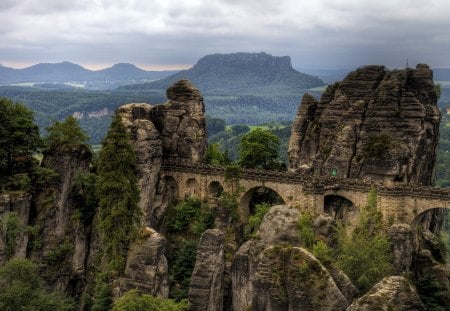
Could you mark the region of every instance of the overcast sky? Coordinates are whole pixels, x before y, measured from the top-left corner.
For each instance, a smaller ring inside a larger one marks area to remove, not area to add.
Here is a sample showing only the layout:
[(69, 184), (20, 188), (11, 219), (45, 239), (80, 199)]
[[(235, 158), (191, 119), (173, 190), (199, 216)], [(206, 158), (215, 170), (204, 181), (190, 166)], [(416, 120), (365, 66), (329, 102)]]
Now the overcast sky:
[(130, 62), (147, 69), (182, 68), (190, 67), (203, 55), (215, 53), (246, 52), (265, 52), (279, 56), (290, 55), (295, 69), (325, 69), (352, 68), (367, 64), (382, 64), (392, 68), (404, 67), (408, 57), (410, 66), (420, 62), (429, 64), (433, 67), (450, 67), (450, 0), (235, 0), (4, 0), (0, 0), (0, 64), (15, 67), (20, 67), (40, 62), (60, 62), (65, 60), (81, 64), (90, 68), (102, 68), (118, 62)]

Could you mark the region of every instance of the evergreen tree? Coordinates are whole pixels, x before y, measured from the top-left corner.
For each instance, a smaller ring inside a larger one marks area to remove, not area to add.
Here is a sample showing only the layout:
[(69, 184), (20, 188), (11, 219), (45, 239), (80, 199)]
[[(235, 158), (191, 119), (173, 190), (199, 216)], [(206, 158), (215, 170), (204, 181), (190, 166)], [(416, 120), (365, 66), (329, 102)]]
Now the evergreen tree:
[(4, 266), (0, 268), (0, 310), (11, 311), (33, 310), (40, 311), (56, 311), (73, 310), (73, 300), (59, 294), (45, 291), (42, 278), (38, 275), (38, 268), (36, 264), (29, 260), (16, 258), (9, 261)]
[(98, 179), (96, 185), (99, 202), (99, 231), (104, 253), (111, 269), (120, 274), (124, 269), (129, 243), (135, 239), (139, 228), (141, 224), (141, 212), (138, 205), (139, 195), (139, 191), (137, 186), (136, 167), (137, 160), (128, 135), (119, 115), (116, 115), (113, 119), (109, 130), (104, 140), (97, 167), (98, 173)]
[(33, 112), (23, 105), (18, 103), (14, 103), (6, 98), (0, 98), (0, 178), (6, 176), (13, 176), (14, 174), (28, 172), (32, 167), (32, 154), (37, 151), (41, 144), (41, 140), (39, 134), (39, 130), (33, 119)]
[(89, 138), (86, 133), (82, 130), (77, 121), (73, 116), (69, 116), (62, 122), (56, 121), (50, 126), (46, 128), (48, 135), (45, 137), (44, 142), (48, 151), (57, 151), (62, 149), (66, 146), (71, 145), (81, 145), (86, 143)]

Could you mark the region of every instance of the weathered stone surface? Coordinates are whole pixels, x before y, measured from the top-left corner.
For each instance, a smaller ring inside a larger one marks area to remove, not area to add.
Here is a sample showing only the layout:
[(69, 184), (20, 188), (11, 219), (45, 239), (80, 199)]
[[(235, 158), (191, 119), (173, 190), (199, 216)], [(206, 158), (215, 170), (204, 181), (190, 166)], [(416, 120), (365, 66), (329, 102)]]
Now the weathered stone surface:
[(41, 247), (37, 249), (31, 249), (30, 258), (41, 263), (41, 272), (49, 286), (61, 292), (66, 292), (75, 296), (79, 295), (85, 283), (86, 261), (89, 253), (90, 231), (85, 229), (77, 215), (77, 211), (72, 194), (72, 189), (77, 176), (88, 171), (92, 155), (90, 148), (86, 146), (67, 146), (58, 153), (44, 154), (41, 166), (53, 169), (58, 175), (55, 182), (35, 197), (36, 213), (33, 223), (40, 229), (38, 238), (41, 242)]
[[(0, 266), (7, 260), (9, 256), (14, 257), (25, 258), (27, 249), (28, 239), (28, 235), (24, 229), (29, 224), (29, 220), (32, 200), (30, 194), (25, 193), (21, 194), (6, 194), (0, 195), (0, 224), (3, 224), (0, 230)], [(6, 238), (4, 229), (6, 228), (3, 221), (8, 214), (9, 213), (16, 213), (18, 220), (18, 224), (20, 231), (16, 236), (13, 249), (10, 249), (11, 253), (9, 255), (6, 246)]]
[(235, 255), (232, 270), (233, 310), (245, 310), (251, 308), (255, 310), (322, 310), (343, 310), (350, 304), (340, 289), (350, 298), (355, 295), (354, 288), (342, 272), (333, 271), (341, 286), (339, 287), (329, 272), (311, 253), (300, 247), (301, 243), (298, 232), (298, 224), (299, 210), (289, 206), (273, 206), (265, 216), (256, 234), (257, 239), (247, 241), (239, 249)]
[(145, 222), (150, 225), (155, 210), (150, 208), (154, 199), (158, 177), (162, 162), (162, 143), (159, 133), (152, 122), (148, 120), (153, 106), (146, 104), (128, 104), (118, 108), (118, 114), (122, 117), (122, 121), (128, 130), (131, 136), (133, 147), (137, 157), (138, 169), (138, 184), (140, 191), (140, 198), (139, 205), (144, 215)]
[(167, 298), (169, 293), (168, 270), (168, 264), (165, 256), (166, 246), (167, 243), (165, 238), (154, 230), (146, 226), (138, 239), (130, 248), (128, 253), (126, 266), (123, 277), (114, 281), (113, 297), (119, 297), (129, 290), (136, 288), (144, 293), (165, 298)]
[(410, 226), (403, 224), (395, 225), (390, 227), (388, 232), (391, 245), (391, 249), (393, 256), (393, 266), (397, 275), (409, 271), (411, 265), (413, 252), (413, 237)]
[(260, 239), (266, 244), (283, 243), (289, 243), (293, 245), (299, 244), (298, 223), (298, 219), (300, 214), (299, 210), (293, 207), (285, 205), (272, 206), (269, 211), (265, 216), (261, 224), (257, 234)]
[(425, 308), (417, 294), (416, 290), (412, 286), (404, 277), (398, 276), (385, 277), (385, 278), (374, 286), (369, 292), (351, 304), (345, 311), (362, 311), (385, 310), (425, 310)]
[(313, 255), (304, 249), (299, 247), (281, 246), (276, 245), (267, 248), (260, 254), (253, 283), (254, 293), (252, 299), (252, 306), (253, 310), (318, 310), (322, 308), (324, 310), (344, 310), (349, 304), (328, 272)]
[(207, 141), (205, 121), (205, 111), (203, 99), (198, 89), (193, 86), (188, 80), (180, 80), (167, 89), (168, 102), (162, 105), (155, 106), (151, 113), (151, 119), (154, 124), (161, 135), (163, 144), (163, 155), (164, 159), (171, 159), (190, 164), (202, 163), (207, 146)]
[(388, 71), (382, 66), (367, 66), (350, 73), (342, 82), (329, 86), (319, 102), (309, 95), (304, 96), (292, 128), (289, 150), (290, 170), (300, 172), (305, 172), (318, 176), (330, 176), (334, 170), (339, 177), (368, 178), (387, 182), (400, 181), (418, 184), (432, 184), (440, 116), (431, 71), (427, 65), (418, 65), (416, 69), (409, 69)]
[(192, 275), (190, 284), (188, 300), (190, 304), (190, 310), (219, 311), (223, 310), (223, 296), (224, 292), (223, 283), (223, 276), (225, 262), (224, 257), (224, 233), (218, 229), (209, 229), (202, 234), (197, 251), (196, 262)]
[(171, 160), (178, 163), (195, 164), (202, 163), (207, 146), (206, 130), (203, 99), (199, 91), (188, 80), (180, 80), (166, 90), (169, 101), (163, 104), (154, 106), (143, 103), (129, 104), (119, 107), (118, 112), (121, 117), (131, 136), (132, 143), (138, 159), (139, 187), (141, 191), (140, 206), (145, 216), (145, 223), (153, 227), (158, 227), (167, 206), (172, 202), (171, 198), (174, 194), (173, 183), (168, 180), (158, 180), (162, 160)]

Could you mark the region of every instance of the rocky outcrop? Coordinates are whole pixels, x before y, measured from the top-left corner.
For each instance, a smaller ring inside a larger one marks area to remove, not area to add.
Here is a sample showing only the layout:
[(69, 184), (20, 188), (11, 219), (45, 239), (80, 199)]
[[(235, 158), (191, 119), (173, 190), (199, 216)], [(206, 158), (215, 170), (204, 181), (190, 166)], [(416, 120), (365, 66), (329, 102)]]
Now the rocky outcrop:
[(404, 272), (408, 272), (411, 266), (412, 259), (413, 253), (413, 235), (410, 226), (405, 224), (398, 224), (390, 227), (388, 231), (389, 237), (391, 244), (391, 251), (393, 255), (393, 266), (396, 273), (400, 274)]
[(188, 80), (181, 80), (167, 89), (168, 102), (155, 106), (143, 103), (129, 104), (119, 107), (118, 112), (130, 134), (133, 146), (138, 159), (138, 164), (140, 195), (140, 206), (145, 216), (145, 223), (155, 228), (159, 226), (166, 207), (171, 203), (170, 196), (175, 194), (173, 184), (170, 180), (158, 179), (162, 160), (188, 164), (202, 163), (207, 146), (206, 130), (203, 99), (199, 91)]
[(203, 99), (198, 89), (193, 86), (188, 80), (180, 80), (167, 89), (167, 96), (169, 100), (166, 104), (156, 106), (151, 112), (151, 119), (161, 136), (164, 159), (173, 160), (189, 164), (202, 163), (207, 146), (205, 117), (204, 113), (205, 111)]
[(75, 297), (81, 292), (85, 282), (86, 260), (89, 253), (90, 230), (85, 227), (81, 220), (81, 215), (73, 196), (73, 186), (78, 176), (89, 171), (92, 153), (89, 147), (82, 145), (72, 145), (53, 153), (44, 154), (42, 162), (43, 167), (54, 170), (56, 176), (51, 184), (34, 198), (36, 209), (33, 224), (40, 231), (34, 239), (39, 241), (40, 247), (31, 248), (30, 258), (41, 263), (41, 272), (51, 287), (61, 292), (67, 292)]
[(128, 104), (118, 108), (118, 114), (122, 117), (122, 121), (130, 133), (134, 150), (137, 158), (138, 184), (140, 192), (140, 198), (139, 205), (144, 215), (144, 218), (147, 224), (151, 224), (152, 214), (152, 210), (148, 208), (150, 207), (154, 199), (158, 177), (162, 162), (162, 144), (159, 133), (150, 119), (150, 113), (154, 106), (146, 104)]
[(31, 195), (24, 193), (18, 193), (14, 194), (4, 194), (0, 195), (0, 266), (8, 259), (12, 257), (16, 257), (25, 258), (27, 249), (28, 239), (28, 235), (25, 229), (29, 224), (29, 220), (31, 207)]
[[(343, 310), (349, 305), (349, 301), (357, 292), (345, 275), (335, 268), (331, 274), (310, 252), (300, 246), (302, 242), (299, 237), (298, 228), (299, 209), (283, 205), (272, 207), (264, 218), (254, 240), (250, 240), (244, 243), (235, 254), (232, 270), (232, 282), (233, 310), (245, 310), (250, 308), (256, 310)], [(337, 281), (332, 276), (336, 277)]]
[(417, 294), (416, 290), (412, 286), (404, 277), (398, 276), (393, 276), (389, 277), (386, 277), (378, 283), (366, 294), (351, 304), (345, 311), (361, 311), (384, 310), (425, 310), (425, 308)]
[(138, 289), (144, 293), (165, 298), (169, 296), (168, 264), (165, 255), (167, 242), (165, 238), (154, 230), (146, 226), (141, 233), (138, 239), (129, 249), (125, 270), (123, 276), (114, 282), (113, 297), (119, 297), (127, 291), (131, 289)]
[(367, 178), (389, 182), (399, 181), (418, 184), (432, 184), (440, 116), (431, 70), (425, 65), (418, 65), (416, 69), (406, 69), (389, 71), (382, 66), (367, 66), (350, 73), (343, 81), (328, 87), (319, 102), (307, 93), (303, 98), (292, 128), (289, 151), (290, 170), (309, 173), (315, 176), (336, 176), (354, 178)]
[(202, 234), (197, 251), (195, 266), (192, 274), (189, 292), (189, 296), (188, 300), (190, 304), (190, 310), (219, 311), (223, 310), (223, 298), (224, 290), (223, 286), (224, 268), (225, 263), (224, 256), (224, 234), (221, 230), (215, 229), (209, 229)]

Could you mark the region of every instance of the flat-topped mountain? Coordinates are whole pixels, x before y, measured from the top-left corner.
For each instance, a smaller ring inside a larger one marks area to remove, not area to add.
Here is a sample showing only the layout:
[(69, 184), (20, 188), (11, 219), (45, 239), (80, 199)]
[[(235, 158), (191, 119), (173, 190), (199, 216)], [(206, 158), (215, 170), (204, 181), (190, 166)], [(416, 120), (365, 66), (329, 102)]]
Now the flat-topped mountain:
[(230, 54), (214, 54), (205, 56), (198, 61), (191, 69), (184, 70), (158, 81), (137, 85), (132, 85), (125, 87), (128, 89), (166, 89), (168, 86), (181, 79), (187, 79), (195, 84), (203, 93), (216, 94), (224, 93), (239, 94), (253, 94), (268, 93), (289, 94), (297, 94), (302, 90), (324, 85), (323, 81), (316, 77), (299, 72), (294, 69), (291, 64), (291, 60), (289, 56), (278, 57), (270, 55), (266, 53), (234, 53)]

